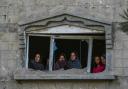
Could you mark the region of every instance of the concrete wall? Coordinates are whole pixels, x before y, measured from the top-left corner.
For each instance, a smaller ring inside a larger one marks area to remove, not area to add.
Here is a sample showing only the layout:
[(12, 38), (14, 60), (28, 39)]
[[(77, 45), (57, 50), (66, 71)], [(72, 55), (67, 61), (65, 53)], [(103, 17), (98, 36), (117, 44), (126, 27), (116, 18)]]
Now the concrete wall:
[(128, 51), (128, 36), (124, 33), (119, 30), (115, 31), (113, 55), (112, 66), (112, 70), (113, 74), (117, 76), (117, 79), (112, 81), (100, 81), (94, 80), (88, 81), (90, 80), (82, 81), (19, 81), (19, 82), (14, 80), (13, 78), (13, 74), (14, 72), (17, 68), (21, 68), (22, 64), (21, 58), (22, 56), (20, 53), (19, 47), (18, 30), (18, 24), (30, 22), (35, 20), (39, 20), (48, 17), (58, 15), (64, 13), (72, 14), (77, 16), (89, 18), (102, 20), (103, 21), (114, 22), (118, 22), (123, 21), (119, 15), (126, 6), (128, 6), (128, 0), (0, 0), (0, 89), (127, 89), (128, 85), (128, 57), (127, 53)]
[(121, 19), (119, 15), (119, 13), (122, 13), (122, 9), (126, 8), (127, 4), (128, 6), (128, 1), (126, 0), (51, 0), (53, 1), (49, 0), (0, 0), (0, 22), (3, 23), (8, 22), (12, 23), (27, 22), (37, 19), (45, 18), (46, 16), (50, 16), (63, 13), (67, 13), (77, 15), (84, 17), (97, 18), (108, 21), (120, 21)]

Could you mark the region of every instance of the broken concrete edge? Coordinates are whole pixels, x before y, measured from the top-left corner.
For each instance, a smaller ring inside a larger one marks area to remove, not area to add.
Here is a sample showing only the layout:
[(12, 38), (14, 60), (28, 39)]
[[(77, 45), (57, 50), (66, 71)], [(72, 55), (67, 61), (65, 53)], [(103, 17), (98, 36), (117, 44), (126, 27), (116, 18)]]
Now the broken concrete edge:
[[(115, 80), (116, 78), (117, 77), (108, 73), (107, 74), (103, 73), (96, 73), (98, 74), (94, 73), (96, 74), (89, 73), (83, 72), (85, 73), (77, 73), (79, 74), (75, 73), (74, 74), (64, 73), (57, 73), (55, 74), (54, 72), (50, 72), (46, 71), (48, 72), (44, 71), (46, 72), (36, 71), (31, 71), (29, 70), (23, 73), (22, 71), (18, 72), (17, 71), (14, 75), (14, 80)], [(35, 72), (37, 73), (32, 73)]]

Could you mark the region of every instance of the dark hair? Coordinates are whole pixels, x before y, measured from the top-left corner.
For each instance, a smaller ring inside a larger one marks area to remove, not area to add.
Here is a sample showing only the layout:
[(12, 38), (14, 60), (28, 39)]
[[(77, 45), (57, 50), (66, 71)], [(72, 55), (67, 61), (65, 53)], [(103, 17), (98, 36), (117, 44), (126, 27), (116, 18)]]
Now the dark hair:
[(40, 56), (40, 52), (36, 51), (38, 52), (34, 52), (34, 58), (35, 56), (35, 55), (39, 54)]
[(95, 62), (95, 58), (98, 57), (100, 61), (100, 63), (98, 64), (102, 65), (101, 57), (99, 56), (95, 56), (94, 59), (94, 67), (98, 66), (97, 65)]
[(101, 55), (101, 58), (102, 56), (105, 60), (106, 58), (106, 56), (105, 55)]
[(39, 53), (35, 53), (34, 58), (37, 54), (40, 55), (41, 58), (41, 54)]
[(66, 55), (63, 53), (61, 53), (59, 54), (57, 60), (58, 58), (57, 62), (61, 56), (65, 56), (64, 57), (66, 61)]

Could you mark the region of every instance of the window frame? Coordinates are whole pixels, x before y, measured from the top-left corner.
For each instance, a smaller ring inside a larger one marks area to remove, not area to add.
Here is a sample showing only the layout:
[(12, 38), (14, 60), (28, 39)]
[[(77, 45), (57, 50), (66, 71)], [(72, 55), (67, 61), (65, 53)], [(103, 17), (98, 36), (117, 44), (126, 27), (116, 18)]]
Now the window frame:
[[(68, 34), (65, 36), (64, 37), (62, 33), (60, 36), (60, 33), (58, 38), (58, 34), (52, 34), (48, 35), (35, 33), (27, 33), (26, 36), (26, 48), (25, 57), (26, 55), (25, 66), (26, 64), (25, 68), (28, 69), (29, 61), (29, 36), (37, 36), (46, 37), (50, 37), (50, 45), (49, 49), (50, 47), (49, 52), (49, 71), (53, 71), (53, 62), (54, 60), (53, 58), (54, 54), (53, 56), (54, 52), (54, 40), (56, 39), (76, 39), (75, 37), (77, 36), (75, 35), (68, 35)], [(89, 35), (91, 36), (87, 36), (86, 34), (82, 36), (78, 35), (78, 37), (80, 38), (76, 38), (81, 40), (86, 40), (88, 45), (88, 49), (87, 64), (87, 70), (84, 72), (91, 73), (91, 69), (92, 59), (92, 55), (93, 41), (95, 39), (104, 39), (105, 41), (105, 36), (94, 36), (96, 35), (93, 36)], [(106, 70), (105, 68), (104, 72)]]

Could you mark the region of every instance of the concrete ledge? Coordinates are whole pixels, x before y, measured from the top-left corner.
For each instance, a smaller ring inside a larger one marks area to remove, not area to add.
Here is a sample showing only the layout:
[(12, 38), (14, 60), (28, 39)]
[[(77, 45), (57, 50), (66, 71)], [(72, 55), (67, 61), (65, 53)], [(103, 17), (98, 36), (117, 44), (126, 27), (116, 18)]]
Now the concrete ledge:
[(111, 80), (115, 79), (115, 77), (111, 75), (97, 75), (99, 76), (91, 75), (64, 75), (58, 74), (60, 75), (56, 75), (52, 74), (54, 75), (46, 74), (48, 75), (39, 75), (41, 76), (33, 75), (28, 75), (30, 76), (23, 75), (25, 76), (15, 75), (14, 78), (16, 80), (68, 80), (66, 79), (73, 80)]
[[(26, 72), (24, 71), (16, 72), (14, 75), (14, 79), (17, 80), (114, 80), (115, 78), (115, 76), (113, 75), (103, 73), (99, 73), (95, 74), (83, 72), (83, 73), (78, 72), (80, 73), (74, 73), (76, 72), (72, 73), (66, 73), (68, 72), (62, 73), (60, 71), (60, 73), (57, 71), (50, 72), (48, 71), (41, 71), (27, 70)], [(72, 70), (71, 72), (73, 72)]]

